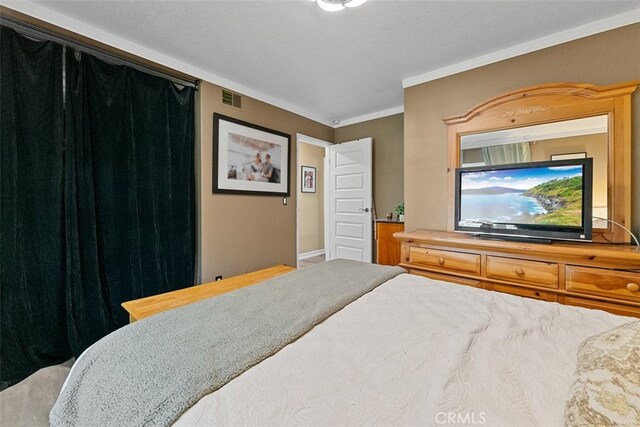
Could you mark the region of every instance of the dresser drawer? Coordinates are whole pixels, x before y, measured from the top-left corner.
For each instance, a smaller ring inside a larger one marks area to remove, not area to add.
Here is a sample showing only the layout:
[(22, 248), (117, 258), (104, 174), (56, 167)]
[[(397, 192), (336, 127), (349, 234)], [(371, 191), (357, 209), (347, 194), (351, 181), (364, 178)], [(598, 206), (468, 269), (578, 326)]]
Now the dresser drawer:
[(482, 282), (478, 280), (466, 278), (459, 277), (443, 274), (425, 271), (414, 269), (410, 269), (410, 274), (412, 274), (428, 278), (435, 280), (440, 280), (473, 287), (479, 287)]
[(559, 268), (557, 264), (543, 262), (488, 256), (487, 259), (487, 277), (490, 278), (551, 288), (558, 288), (558, 276)]
[(492, 283), (485, 283), (485, 289), (529, 298), (553, 302), (557, 301), (557, 297), (555, 293), (532, 289), (500, 284)]
[(566, 287), (567, 291), (579, 293), (597, 295), (640, 302), (640, 273), (610, 270), (604, 269), (573, 266), (566, 266)]
[(575, 306), (606, 311), (617, 315), (633, 317), (640, 317), (640, 307), (625, 306), (623, 305), (606, 302), (566, 296), (562, 302), (567, 305)]
[(410, 264), (418, 266), (434, 267), (438, 269), (456, 271), (476, 275), (480, 275), (480, 255), (476, 254), (461, 253), (449, 251), (436, 250), (427, 248), (415, 247), (411, 247), (409, 251)]

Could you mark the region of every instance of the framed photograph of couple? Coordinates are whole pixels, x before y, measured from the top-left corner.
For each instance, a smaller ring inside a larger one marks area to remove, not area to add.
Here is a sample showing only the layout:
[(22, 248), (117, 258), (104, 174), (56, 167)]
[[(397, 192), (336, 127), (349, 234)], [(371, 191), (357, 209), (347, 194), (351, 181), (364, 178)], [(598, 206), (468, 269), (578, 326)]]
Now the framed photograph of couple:
[(316, 168), (308, 166), (301, 166), (301, 191), (304, 193), (316, 193)]
[(290, 196), (289, 178), (291, 135), (270, 129), (216, 113), (213, 114), (213, 193), (240, 194), (274, 196)]

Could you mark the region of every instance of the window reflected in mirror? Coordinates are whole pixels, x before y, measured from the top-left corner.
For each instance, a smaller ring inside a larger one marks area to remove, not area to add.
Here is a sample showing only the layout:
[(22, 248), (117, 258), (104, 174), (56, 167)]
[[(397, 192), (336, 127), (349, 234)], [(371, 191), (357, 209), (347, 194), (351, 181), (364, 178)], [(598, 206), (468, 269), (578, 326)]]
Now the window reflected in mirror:
[[(462, 167), (485, 166), (587, 157), (593, 158), (593, 217), (608, 218), (608, 196), (607, 192), (608, 172), (608, 115), (590, 117), (489, 132), (461, 135), (460, 140), (460, 161)], [(607, 228), (605, 221), (594, 218), (593, 228)]]

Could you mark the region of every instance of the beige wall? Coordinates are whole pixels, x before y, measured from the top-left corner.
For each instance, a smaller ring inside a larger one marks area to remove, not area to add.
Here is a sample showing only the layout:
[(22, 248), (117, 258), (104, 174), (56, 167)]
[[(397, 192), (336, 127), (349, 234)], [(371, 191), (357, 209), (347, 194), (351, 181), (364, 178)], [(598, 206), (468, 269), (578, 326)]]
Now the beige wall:
[[(404, 128), (405, 135), (404, 150), (405, 225), (407, 230), (422, 229), (446, 230), (447, 225), (447, 128), (442, 118), (465, 113), (479, 103), (497, 95), (523, 87), (552, 82), (583, 82), (602, 85), (640, 79), (640, 23), (581, 39), (405, 89)], [(632, 98), (633, 120), (632, 133), (632, 183), (640, 183), (640, 95), (637, 91)], [(632, 226), (635, 232), (640, 232), (640, 185), (632, 186)]]
[(345, 142), (367, 137), (373, 137), (373, 193), (377, 217), (385, 217), (387, 213), (394, 211), (395, 205), (403, 201), (404, 193), (404, 178), (403, 174), (404, 166), (403, 148), (404, 142), (404, 123), (403, 114), (395, 115), (342, 127), (335, 129), (335, 142)]
[(608, 153), (608, 135), (604, 133), (563, 138), (538, 141), (531, 144), (531, 161), (541, 161), (550, 160), (551, 155), (558, 154), (583, 152), (587, 153), (587, 157), (593, 158), (593, 208), (607, 207), (607, 175)]
[(301, 179), (297, 179), (298, 202), (299, 210), (298, 214), (299, 230), (299, 244), (298, 253), (303, 254), (309, 252), (325, 249), (324, 244), (324, 166), (325, 148), (305, 143), (300, 143), (298, 157), (299, 155), (298, 173), (301, 173), (301, 166), (308, 166), (316, 168), (316, 193), (301, 193)]
[[(198, 92), (197, 137), (199, 144), (197, 148), (199, 162), (197, 174), (199, 187), (198, 211), (199, 280), (203, 282), (212, 281), (218, 274), (227, 277), (278, 264), (296, 265), (296, 185), (299, 171), (295, 164), (296, 154), (296, 134), (300, 133), (320, 139), (333, 141), (333, 129), (329, 127), (257, 100), (244, 96), (241, 110), (226, 106), (221, 103), (221, 87), (203, 81)], [(212, 194), (212, 149), (213, 115), (216, 112), (258, 125), (290, 134), (292, 138), (291, 151), (290, 197), (287, 206), (283, 206), (282, 197)]]

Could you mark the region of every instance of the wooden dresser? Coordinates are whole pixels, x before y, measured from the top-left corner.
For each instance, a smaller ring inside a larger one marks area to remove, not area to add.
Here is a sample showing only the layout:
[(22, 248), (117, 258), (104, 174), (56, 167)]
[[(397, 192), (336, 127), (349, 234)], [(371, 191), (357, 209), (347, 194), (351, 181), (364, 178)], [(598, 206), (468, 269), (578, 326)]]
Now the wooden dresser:
[(376, 263), (384, 265), (398, 265), (400, 262), (400, 242), (394, 238), (394, 233), (404, 231), (404, 223), (397, 220), (377, 219), (376, 222)]
[(428, 231), (394, 233), (395, 238), (401, 242), (401, 266), (413, 274), (525, 297), (571, 305), (604, 310), (621, 315), (640, 317), (640, 248), (635, 246), (586, 243), (557, 243), (547, 244), (514, 242), (484, 239), (461, 233)]

